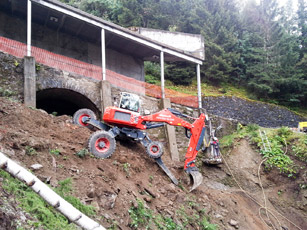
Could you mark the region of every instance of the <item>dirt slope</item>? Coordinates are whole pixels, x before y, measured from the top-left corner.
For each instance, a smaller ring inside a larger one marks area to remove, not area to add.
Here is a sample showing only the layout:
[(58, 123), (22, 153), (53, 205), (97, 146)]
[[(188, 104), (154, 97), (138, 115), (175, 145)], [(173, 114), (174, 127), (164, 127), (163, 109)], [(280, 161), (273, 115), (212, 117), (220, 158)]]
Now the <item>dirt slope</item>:
[[(219, 225), (219, 229), (248, 229), (252, 230), (269, 229), (264, 222), (268, 219), (263, 215), (259, 216), (259, 205), (252, 200), (236, 185), (225, 164), (217, 167), (200, 166), (204, 177), (204, 182), (199, 188), (191, 193), (181, 187), (174, 186), (167, 177), (151, 159), (147, 157), (142, 146), (131, 142), (117, 142), (116, 152), (108, 159), (97, 159), (88, 155), (84, 158), (77, 157), (76, 153), (85, 148), (91, 132), (87, 129), (73, 125), (70, 117), (66, 116), (55, 117), (43, 111), (30, 109), (4, 98), (0, 97), (0, 150), (27, 168), (38, 162), (44, 167), (34, 172), (39, 178), (57, 187), (58, 181), (72, 177), (76, 196), (86, 203), (95, 206), (97, 210), (97, 219), (104, 227), (110, 227), (116, 220), (118, 229), (131, 229), (128, 210), (132, 205), (136, 205), (136, 198), (143, 200), (148, 207), (164, 216), (170, 216), (178, 223), (182, 221), (177, 215), (176, 211), (184, 205), (186, 212), (192, 214), (194, 209), (199, 212), (206, 209), (206, 215), (210, 216), (211, 222)], [(275, 173), (265, 174), (261, 168), (262, 182), (268, 202), (268, 206), (271, 210), (279, 212), (297, 225), (301, 229), (306, 229), (307, 224), (306, 205), (306, 194), (298, 189), (296, 183)], [(252, 195), (260, 204), (264, 203), (262, 191), (259, 185), (257, 172), (261, 157), (251, 147), (246, 140), (241, 140), (227, 157), (227, 161), (232, 171), (244, 190)], [(163, 157), (166, 164), (180, 181), (185, 182), (187, 177), (183, 171), (183, 162), (177, 163), (171, 162), (166, 152)], [(0, 229), (7, 229), (9, 220), (0, 209)], [(299, 229), (275, 213), (284, 229)], [(186, 229), (198, 229), (192, 222), (186, 225)], [(32, 155), (26, 154), (31, 146), (37, 154)], [(0, 192), (6, 194), (1, 185), (0, 179)], [(282, 195), (278, 195), (278, 191), (283, 191)], [(49, 151), (56, 153), (60, 152), (59, 156)], [(273, 220), (277, 227), (277, 221)], [(184, 182), (183, 186), (187, 188)]]

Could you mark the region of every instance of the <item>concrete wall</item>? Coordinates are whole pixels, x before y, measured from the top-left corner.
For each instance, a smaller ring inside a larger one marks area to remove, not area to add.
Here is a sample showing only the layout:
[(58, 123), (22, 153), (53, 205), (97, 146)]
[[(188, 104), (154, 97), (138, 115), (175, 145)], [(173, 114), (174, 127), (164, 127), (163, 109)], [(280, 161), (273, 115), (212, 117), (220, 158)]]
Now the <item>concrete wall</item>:
[[(100, 44), (89, 43), (79, 38), (78, 37), (52, 30), (34, 23), (32, 23), (32, 45), (49, 51), (99, 66), (101, 66), (101, 48)], [(123, 54), (111, 49), (106, 49), (106, 68), (126, 76), (129, 77), (144, 81), (144, 65), (143, 61), (134, 57)], [(26, 43), (27, 31), (26, 21), (15, 17), (11, 17), (0, 10), (0, 36), (6, 37), (15, 40)]]
[(198, 58), (205, 59), (204, 43), (204, 39), (201, 35), (197, 34), (189, 34), (178, 32), (173, 32), (153, 29), (136, 27), (134, 27), (130, 29), (141, 34), (142, 35), (154, 40), (185, 51)]
[(27, 36), (27, 30), (26, 21), (21, 19), (17, 18), (12, 19), (12, 18), (0, 11), (0, 36), (2, 36), (10, 38), (14, 38), (14, 40), (16, 40), (20, 42), (26, 42)]
[(107, 69), (113, 70), (113, 71), (126, 76), (131, 77), (137, 80), (144, 81), (145, 81), (144, 64), (142, 60), (134, 58), (130, 56), (122, 54), (116, 51), (108, 49), (106, 53), (106, 63)]

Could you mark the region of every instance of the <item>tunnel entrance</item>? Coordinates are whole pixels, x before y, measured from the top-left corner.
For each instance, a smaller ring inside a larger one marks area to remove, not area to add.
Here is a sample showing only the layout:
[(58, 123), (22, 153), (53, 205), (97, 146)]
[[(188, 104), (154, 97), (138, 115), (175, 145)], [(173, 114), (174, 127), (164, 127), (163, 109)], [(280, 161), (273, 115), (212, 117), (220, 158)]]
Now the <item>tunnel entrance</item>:
[(50, 88), (52, 89), (48, 89), (42, 90), (37, 92), (36, 97), (36, 106), (38, 109), (42, 109), (51, 114), (52, 113), (58, 115), (68, 115), (72, 116), (76, 111), (82, 108), (86, 108), (90, 109), (100, 118), (100, 111), (93, 102), (83, 95), (74, 91), (66, 89)]

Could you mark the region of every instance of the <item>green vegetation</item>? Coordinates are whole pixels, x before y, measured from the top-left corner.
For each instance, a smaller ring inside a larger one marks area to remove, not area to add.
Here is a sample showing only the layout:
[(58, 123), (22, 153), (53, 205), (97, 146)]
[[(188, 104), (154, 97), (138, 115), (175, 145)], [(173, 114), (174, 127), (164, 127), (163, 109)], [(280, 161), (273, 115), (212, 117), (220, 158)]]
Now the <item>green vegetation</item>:
[(125, 163), (121, 166), (123, 166), (123, 169), (126, 174), (127, 179), (129, 176), (130, 178), (130, 169), (131, 165), (129, 163)]
[(21, 64), (16, 60), (14, 60), (14, 64), (16, 68), (17, 67)]
[(291, 154), (292, 154), (302, 161), (305, 162), (307, 162), (307, 134), (303, 135), (300, 133), (293, 133), (287, 137), (287, 142), (291, 142)]
[(30, 156), (37, 155), (37, 151), (32, 147), (30, 146), (26, 146), (25, 149), (25, 153)]
[(4, 97), (8, 97), (8, 98), (13, 96), (17, 94), (15, 93), (9, 89), (6, 89), (2, 87), (0, 87), (0, 96)]
[(137, 207), (131, 207), (128, 211), (129, 214), (132, 221), (131, 220), (130, 226), (133, 228), (137, 229), (146, 226), (146, 230), (147, 228), (148, 230), (149, 224), (152, 224), (153, 215), (151, 210), (145, 207), (142, 201), (141, 200), (137, 200)]
[(261, 150), (261, 153), (266, 160), (265, 164), (268, 169), (275, 167), (279, 169), (281, 173), (289, 174), (288, 175), (289, 177), (293, 176), (296, 172), (293, 161), (291, 160), (289, 156), (285, 154), (283, 147), (284, 147), (283, 143), (283, 139), (279, 136), (274, 136), (269, 138), (270, 143), (271, 147), (271, 150)]
[(94, 216), (95, 214), (95, 208), (91, 206), (84, 205), (79, 199), (71, 195), (73, 193), (71, 177), (66, 179), (62, 181), (59, 181), (59, 187), (56, 188), (55, 191), (58, 194), (71, 204), (76, 208), (86, 215), (89, 216)]
[(41, 66), (38, 64), (35, 64), (35, 68), (37, 72), (38, 71), (41, 69)]
[(87, 148), (83, 148), (85, 149), (81, 149), (78, 153), (77, 151), (76, 155), (81, 158), (85, 158), (85, 156), (89, 154), (89, 152)]
[(160, 69), (160, 65), (156, 63), (146, 61), (145, 63), (144, 61), (144, 69), (146, 74), (145, 76), (145, 80), (147, 83), (159, 85), (161, 84), (160, 81), (160, 75), (161, 71)]
[(265, 130), (267, 134), (268, 139), (271, 150), (262, 148), (263, 146), (262, 140), (259, 134), (259, 126), (255, 125), (249, 125), (244, 127), (239, 124), (236, 132), (230, 135), (223, 137), (220, 142), (222, 148), (226, 149), (232, 146), (235, 141), (241, 138), (249, 138), (251, 142), (255, 144), (258, 148), (264, 159), (266, 159), (265, 164), (265, 168), (269, 170), (273, 168), (277, 168), (281, 173), (286, 175), (289, 177), (294, 177), (300, 168), (293, 160), (292, 158), (295, 157), (302, 162), (307, 163), (307, 138), (305, 134), (301, 133), (293, 133), (290, 129), (286, 127), (282, 127), (278, 129), (267, 129), (261, 128), (261, 130)]
[(233, 146), (234, 141), (240, 139), (247, 137), (251, 139), (253, 140), (251, 141), (255, 141), (255, 138), (258, 137), (257, 131), (259, 128), (259, 126), (254, 124), (251, 124), (247, 126), (242, 126), (239, 122), (237, 126), (237, 131), (233, 133), (230, 135), (224, 136), (220, 141), (220, 145), (222, 149), (226, 150)]
[[(173, 230), (184, 230), (188, 225), (192, 224), (194, 228), (205, 230), (216, 230), (217, 226), (210, 223), (208, 218), (205, 216), (205, 212), (204, 210), (199, 213), (192, 209), (191, 204), (195, 206), (195, 202), (188, 202), (187, 205), (191, 207), (186, 207), (186, 210), (184, 204), (180, 209), (176, 211), (176, 215), (180, 221), (176, 222), (170, 217), (158, 214), (154, 214), (153, 211), (146, 207), (142, 201), (138, 199), (137, 201), (137, 205), (132, 206), (128, 211), (131, 219), (130, 226), (134, 229), (150, 229)], [(190, 211), (193, 214), (189, 214)]]
[[(36, 229), (40, 228), (47, 229), (52, 229), (71, 230), (77, 228), (72, 224), (62, 215), (49, 205), (33, 191), (27, 186), (23, 183), (12, 177), (7, 173), (1, 170), (0, 173), (0, 177), (4, 179), (3, 182), (3, 188), (6, 192), (14, 195), (22, 208), (27, 212), (34, 216), (37, 221), (29, 221), (28, 225), (29, 224)], [(59, 182), (59, 187), (55, 189), (55, 191), (74, 206), (87, 215), (93, 216), (95, 212), (94, 208), (90, 206), (83, 205), (80, 200), (72, 196), (71, 179), (67, 179)]]
[(57, 156), (61, 154), (59, 153), (61, 153), (59, 149), (51, 149), (50, 148), (49, 153), (53, 155), (57, 155)]

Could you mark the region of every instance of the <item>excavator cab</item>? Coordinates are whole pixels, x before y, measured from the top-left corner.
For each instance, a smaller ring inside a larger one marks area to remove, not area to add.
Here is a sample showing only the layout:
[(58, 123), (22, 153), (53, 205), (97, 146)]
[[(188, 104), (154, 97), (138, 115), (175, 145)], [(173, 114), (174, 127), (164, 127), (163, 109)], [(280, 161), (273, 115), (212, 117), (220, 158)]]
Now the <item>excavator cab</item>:
[(120, 108), (135, 112), (139, 113), (140, 111), (140, 97), (137, 95), (130, 93), (125, 92), (121, 92), (121, 96), (120, 100), (119, 107)]

